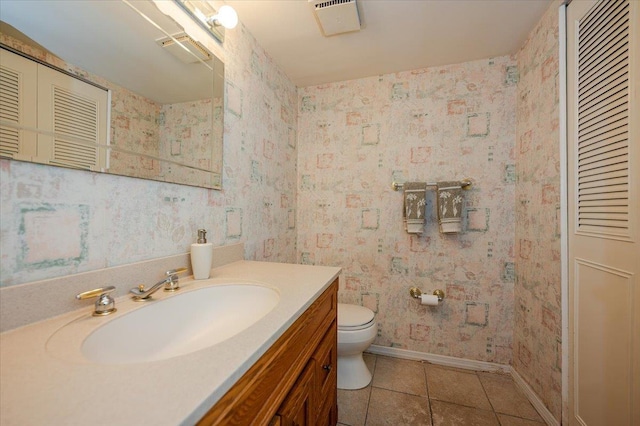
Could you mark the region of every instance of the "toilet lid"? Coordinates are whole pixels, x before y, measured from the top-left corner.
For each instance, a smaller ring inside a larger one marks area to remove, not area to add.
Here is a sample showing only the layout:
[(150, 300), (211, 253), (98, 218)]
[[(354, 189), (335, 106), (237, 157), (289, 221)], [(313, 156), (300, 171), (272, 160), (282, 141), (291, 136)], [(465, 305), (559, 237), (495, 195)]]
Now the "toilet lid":
[(338, 328), (344, 330), (355, 330), (365, 328), (374, 320), (374, 312), (367, 308), (355, 305), (338, 303), (338, 313), (337, 318), (338, 324)]

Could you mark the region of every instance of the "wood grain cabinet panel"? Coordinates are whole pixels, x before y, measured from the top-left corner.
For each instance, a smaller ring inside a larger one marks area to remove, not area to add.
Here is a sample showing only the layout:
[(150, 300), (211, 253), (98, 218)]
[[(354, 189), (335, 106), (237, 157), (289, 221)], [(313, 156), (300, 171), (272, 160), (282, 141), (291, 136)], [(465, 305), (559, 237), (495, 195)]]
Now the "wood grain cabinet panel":
[(318, 397), (317, 425), (335, 425), (337, 422), (337, 330), (337, 321), (334, 321), (325, 335), (312, 357), (315, 362), (316, 374), (316, 393)]
[(280, 417), (282, 426), (302, 426), (314, 424), (317, 412), (316, 393), (315, 381), (316, 377), (315, 370), (315, 362), (311, 360), (290, 391), (282, 404), (279, 408), (277, 413)]

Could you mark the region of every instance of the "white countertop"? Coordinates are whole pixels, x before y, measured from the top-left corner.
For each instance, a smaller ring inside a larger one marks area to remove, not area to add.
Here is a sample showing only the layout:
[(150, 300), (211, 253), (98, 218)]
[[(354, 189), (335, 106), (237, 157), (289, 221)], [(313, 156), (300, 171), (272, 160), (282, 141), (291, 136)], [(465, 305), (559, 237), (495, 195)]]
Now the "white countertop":
[[(125, 297), (116, 299), (117, 312), (107, 317), (91, 317), (92, 308), (86, 308), (0, 334), (0, 425), (162, 425), (193, 424), (204, 415), (338, 276), (341, 268), (248, 261), (239, 261), (214, 269), (211, 281), (193, 281), (190, 277), (179, 280), (183, 292), (209, 285), (247, 281), (258, 282), (278, 290), (280, 299), (276, 308), (255, 324), (237, 335), (206, 349), (169, 359), (139, 364), (106, 365), (91, 363), (82, 359), (73, 345), (68, 347), (69, 357), (57, 347), (55, 355), (47, 349), (47, 341), (61, 327), (82, 317), (90, 318), (98, 324), (144, 306)], [(158, 300), (175, 295), (160, 291), (153, 295)]]

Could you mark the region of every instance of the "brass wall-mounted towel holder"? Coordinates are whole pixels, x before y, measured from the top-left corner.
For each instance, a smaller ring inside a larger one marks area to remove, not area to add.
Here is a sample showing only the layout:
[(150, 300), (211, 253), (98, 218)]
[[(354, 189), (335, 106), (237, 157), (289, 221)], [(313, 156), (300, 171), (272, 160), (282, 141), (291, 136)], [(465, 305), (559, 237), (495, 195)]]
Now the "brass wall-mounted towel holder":
[[(469, 190), (472, 186), (474, 182), (473, 179), (469, 178), (465, 178), (460, 181), (460, 185), (462, 189)], [(402, 190), (404, 185), (403, 183), (393, 182), (392, 183), (392, 188), (396, 191)], [(433, 186), (433, 187), (437, 186), (437, 182), (425, 182), (426, 187)]]

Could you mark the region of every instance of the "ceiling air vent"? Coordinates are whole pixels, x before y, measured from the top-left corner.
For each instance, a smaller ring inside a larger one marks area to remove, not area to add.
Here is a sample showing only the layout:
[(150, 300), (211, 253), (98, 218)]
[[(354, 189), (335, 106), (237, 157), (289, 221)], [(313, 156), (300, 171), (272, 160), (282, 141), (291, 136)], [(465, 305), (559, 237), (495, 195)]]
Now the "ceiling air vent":
[(356, 0), (309, 0), (309, 3), (313, 10), (317, 22), (324, 36), (330, 36), (349, 32), (358, 31), (361, 29), (360, 21), (357, 7)]

